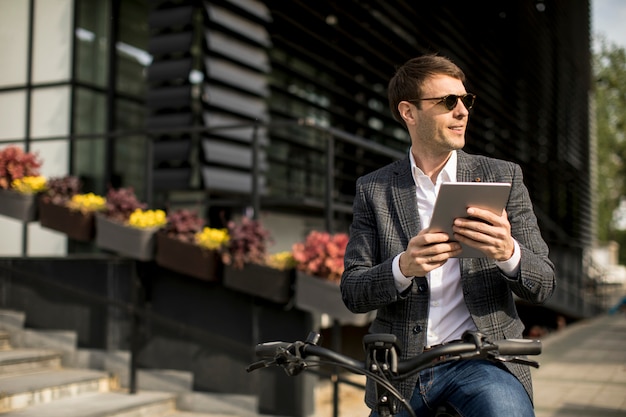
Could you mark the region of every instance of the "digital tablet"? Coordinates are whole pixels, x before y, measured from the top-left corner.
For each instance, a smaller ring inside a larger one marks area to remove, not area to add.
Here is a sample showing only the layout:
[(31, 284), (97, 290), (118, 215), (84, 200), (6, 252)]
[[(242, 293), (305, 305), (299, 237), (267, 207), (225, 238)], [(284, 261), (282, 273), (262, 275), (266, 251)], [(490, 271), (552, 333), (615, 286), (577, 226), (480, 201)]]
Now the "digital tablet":
[[(467, 208), (471, 206), (490, 210), (497, 214), (501, 214), (508, 200), (511, 184), (507, 183), (485, 182), (447, 182), (441, 184), (435, 204), (431, 221), (429, 226), (432, 230), (445, 232), (452, 237), (453, 233), (452, 228), (454, 219), (460, 217), (467, 217)], [(458, 257), (462, 258), (485, 257), (483, 253), (476, 249), (463, 245), (463, 251)]]

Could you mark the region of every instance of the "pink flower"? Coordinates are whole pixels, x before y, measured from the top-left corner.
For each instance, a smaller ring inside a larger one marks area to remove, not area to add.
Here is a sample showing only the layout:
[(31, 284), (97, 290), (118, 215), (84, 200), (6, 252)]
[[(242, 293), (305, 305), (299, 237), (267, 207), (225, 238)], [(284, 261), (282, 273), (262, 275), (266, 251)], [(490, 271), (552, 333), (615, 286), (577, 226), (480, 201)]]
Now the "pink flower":
[(25, 152), (20, 148), (16, 146), (8, 146), (0, 151), (0, 188), (5, 189), (9, 189), (13, 180), (22, 178), (26, 176), (38, 176), (42, 162), (39, 158), (38, 154), (30, 152)]
[(311, 231), (303, 243), (295, 243), (292, 248), (293, 256), (297, 263), (297, 268), (306, 273), (328, 279), (336, 282), (340, 281), (344, 268), (344, 256), (349, 237), (344, 233), (339, 233), (332, 235), (330, 233), (317, 231)]

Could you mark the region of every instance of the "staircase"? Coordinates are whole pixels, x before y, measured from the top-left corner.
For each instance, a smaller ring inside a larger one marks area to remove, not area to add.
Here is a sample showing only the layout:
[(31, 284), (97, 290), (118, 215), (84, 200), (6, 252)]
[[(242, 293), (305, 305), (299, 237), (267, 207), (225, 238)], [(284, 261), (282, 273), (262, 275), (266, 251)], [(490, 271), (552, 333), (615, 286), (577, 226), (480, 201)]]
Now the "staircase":
[(24, 328), (25, 314), (16, 311), (0, 310), (0, 417), (256, 417), (257, 404), (255, 399), (242, 395), (210, 394), (191, 391), (191, 376), (184, 372), (174, 371), (143, 371), (138, 374), (138, 392), (130, 395), (122, 382), (128, 371), (128, 354), (124, 352), (106, 352), (76, 349), (76, 337), (73, 332), (32, 330)]

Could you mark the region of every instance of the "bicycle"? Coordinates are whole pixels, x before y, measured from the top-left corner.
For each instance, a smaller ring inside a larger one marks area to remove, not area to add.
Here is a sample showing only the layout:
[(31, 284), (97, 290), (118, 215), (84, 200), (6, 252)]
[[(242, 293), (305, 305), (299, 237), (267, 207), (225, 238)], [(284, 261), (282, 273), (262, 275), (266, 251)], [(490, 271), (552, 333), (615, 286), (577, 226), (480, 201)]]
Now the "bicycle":
[[(408, 402), (392, 385), (393, 381), (404, 378), (428, 368), (443, 363), (459, 360), (486, 359), (501, 362), (510, 362), (519, 363), (538, 368), (539, 363), (524, 356), (529, 355), (540, 355), (542, 347), (540, 340), (522, 339), (513, 339), (490, 341), (480, 332), (466, 332), (460, 341), (437, 346), (415, 357), (403, 360), (399, 359), (400, 346), (394, 334), (368, 334), (363, 337), (363, 344), (366, 354), (364, 362), (360, 361), (319, 345), (320, 333), (311, 332), (305, 341), (287, 342), (268, 342), (258, 344), (255, 348), (256, 355), (262, 359), (249, 365), (246, 370), (250, 372), (259, 369), (272, 366), (281, 366), (289, 376), (295, 376), (313, 366), (329, 365), (338, 367), (357, 374), (368, 376), (376, 382), (377, 411), (380, 417), (391, 417), (399, 412), (397, 401), (406, 409), (411, 417), (416, 417)], [(459, 416), (449, 407), (443, 405), (433, 412), (432, 417)]]

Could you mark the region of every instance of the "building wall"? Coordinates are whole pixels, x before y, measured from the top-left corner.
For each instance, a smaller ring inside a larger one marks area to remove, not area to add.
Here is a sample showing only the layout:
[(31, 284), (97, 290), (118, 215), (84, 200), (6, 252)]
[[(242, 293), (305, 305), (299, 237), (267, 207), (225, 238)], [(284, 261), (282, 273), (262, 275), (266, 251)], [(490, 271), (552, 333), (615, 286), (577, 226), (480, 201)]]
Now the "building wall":
[[(408, 137), (387, 109), (386, 85), (396, 66), (413, 56), (434, 51), (452, 58), (467, 72), (467, 89), (478, 95), (469, 126), (466, 150), (515, 161), (521, 165), (545, 237), (553, 251), (558, 270), (569, 271), (568, 264), (593, 240), (593, 149), (590, 143), (590, 80), (589, 1), (556, 0), (482, 1), (480, 7), (465, 1), (440, 2), (426, 7), (407, 1), (387, 3), (372, 0), (345, 2), (322, 0), (316, 2), (268, 0), (164, 1), (128, 0), (4, 0), (0, 17), (0, 56), (9, 64), (0, 74), (0, 147), (15, 142), (40, 153), (44, 160), (43, 175), (56, 176), (71, 173), (82, 177), (86, 190), (104, 194), (108, 186), (132, 186), (150, 205), (171, 209), (179, 207), (199, 208), (214, 223), (223, 214), (234, 216), (259, 207), (260, 215), (276, 226), (277, 248), (286, 248), (309, 229), (323, 226), (343, 232), (349, 223), (355, 178), (403, 155), (408, 149)], [(26, 226), (1, 217), (0, 228), (11, 238), (0, 240), (0, 254), (61, 254), (78, 250), (62, 236), (40, 228), (35, 222)], [(584, 277), (576, 272), (561, 278), (581, 287)], [(334, 209), (330, 214), (324, 209), (330, 200)], [(259, 147), (255, 166), (254, 143)]]
[[(71, 121), (71, 87), (73, 39), (72, 26), (74, 6), (72, 0), (57, 0), (32, 2), (15, 0), (2, 2), (0, 17), (0, 54), (4, 63), (0, 79), (0, 146), (19, 144), (25, 149), (36, 152), (45, 160), (41, 175), (58, 176), (66, 174), (69, 169), (69, 136)], [(4, 255), (21, 255), (25, 243), (29, 255), (60, 254), (65, 251), (65, 239), (62, 235), (45, 230), (34, 223), (23, 228), (22, 223), (0, 216), (0, 229), (4, 238), (0, 240), (0, 253)]]

